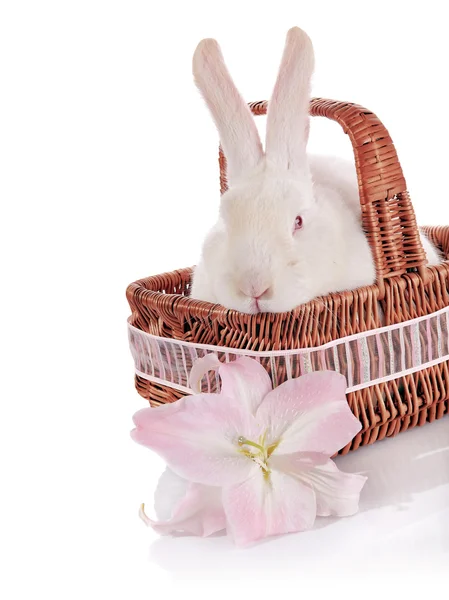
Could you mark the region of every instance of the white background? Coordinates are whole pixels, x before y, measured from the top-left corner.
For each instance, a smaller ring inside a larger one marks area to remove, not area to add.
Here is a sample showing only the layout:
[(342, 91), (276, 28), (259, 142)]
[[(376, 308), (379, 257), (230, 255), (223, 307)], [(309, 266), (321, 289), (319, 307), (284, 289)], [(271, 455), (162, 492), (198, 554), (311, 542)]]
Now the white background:
[[(0, 17), (0, 136), (2, 307), (1, 441), (1, 585), (4, 598), (164, 598), (177, 595), (219, 598), (232, 586), (232, 596), (278, 598), (282, 594), (318, 597), (325, 588), (336, 597), (345, 585), (345, 597), (379, 595), (390, 599), (411, 589), (446, 597), (440, 583), (449, 553), (449, 423), (447, 419), (359, 451), (339, 462), (342, 470), (367, 470), (370, 480), (363, 494), (360, 514), (348, 520), (318, 522), (315, 531), (272, 540), (247, 550), (235, 550), (228, 539), (157, 538), (137, 518), (138, 504), (151, 499), (163, 462), (130, 441), (131, 415), (145, 403), (133, 389), (133, 367), (126, 340), (126, 284), (141, 277), (196, 263), (203, 236), (216, 216), (218, 206), (217, 135), (191, 80), (191, 55), (201, 37), (217, 37), (232, 73), (246, 100), (266, 99), (271, 92), (287, 29), (296, 24), (308, 30), (316, 49), (315, 95), (355, 101), (377, 112), (395, 139), (420, 223), (449, 223), (447, 85), (448, 34), (443, 1), (409, 2), (194, 1), (178, 2), (82, 0), (37, 1), (3, 0)], [(350, 156), (349, 141), (334, 123), (314, 119), (310, 149)]]

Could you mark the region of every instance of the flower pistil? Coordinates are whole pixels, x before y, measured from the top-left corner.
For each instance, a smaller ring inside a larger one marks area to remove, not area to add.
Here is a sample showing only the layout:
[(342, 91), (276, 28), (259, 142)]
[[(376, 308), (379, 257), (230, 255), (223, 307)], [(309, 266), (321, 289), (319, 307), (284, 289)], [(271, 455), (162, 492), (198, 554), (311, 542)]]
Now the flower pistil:
[[(258, 443), (247, 439), (243, 436), (239, 436), (237, 441), (240, 448), (240, 452), (255, 462), (262, 470), (265, 478), (269, 477), (271, 471), (268, 465), (268, 460), (271, 455), (279, 444), (280, 440), (268, 446), (265, 445), (266, 435), (266, 430), (265, 433), (260, 436)], [(251, 450), (255, 447), (256, 451)]]

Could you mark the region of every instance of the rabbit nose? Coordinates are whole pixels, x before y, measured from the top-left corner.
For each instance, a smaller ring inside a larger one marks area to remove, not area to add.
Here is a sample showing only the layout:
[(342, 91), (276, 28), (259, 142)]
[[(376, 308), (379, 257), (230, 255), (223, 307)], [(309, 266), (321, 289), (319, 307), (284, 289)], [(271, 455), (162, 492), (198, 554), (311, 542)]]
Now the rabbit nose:
[(268, 295), (270, 291), (270, 286), (264, 285), (256, 285), (246, 282), (242, 282), (240, 286), (240, 291), (246, 296), (252, 298), (256, 300), (262, 299), (263, 297)]
[(261, 299), (269, 293), (270, 289), (271, 288), (266, 288), (263, 292), (257, 295), (255, 293), (253, 296), (254, 299), (257, 300)]

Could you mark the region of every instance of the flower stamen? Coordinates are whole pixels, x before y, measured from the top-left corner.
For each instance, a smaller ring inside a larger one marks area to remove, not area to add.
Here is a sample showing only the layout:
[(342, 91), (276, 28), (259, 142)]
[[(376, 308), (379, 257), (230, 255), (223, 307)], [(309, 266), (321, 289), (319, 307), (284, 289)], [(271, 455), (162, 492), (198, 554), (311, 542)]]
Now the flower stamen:
[(145, 506), (143, 502), (140, 506), (139, 511), (139, 516), (144, 523), (148, 526), (151, 526), (152, 522), (150, 518), (146, 515), (145, 510)]
[(254, 447), (258, 449), (261, 453), (265, 454), (265, 450), (264, 446), (263, 446), (245, 438), (241, 435), (238, 439), (238, 444), (241, 446), (246, 445)]
[(267, 457), (268, 458), (269, 458), (278, 446), (280, 442), (280, 440), (272, 444), (266, 449)]
[[(277, 447), (279, 442), (274, 443), (267, 447), (265, 445), (266, 435), (266, 431), (259, 438), (260, 444), (247, 439), (243, 436), (239, 436), (238, 440), (238, 444), (241, 448), (240, 452), (255, 462), (262, 470), (264, 478), (268, 481), (271, 471), (267, 463), (268, 459)], [(249, 446), (258, 450), (258, 452), (253, 452), (248, 448), (243, 448), (243, 446)]]

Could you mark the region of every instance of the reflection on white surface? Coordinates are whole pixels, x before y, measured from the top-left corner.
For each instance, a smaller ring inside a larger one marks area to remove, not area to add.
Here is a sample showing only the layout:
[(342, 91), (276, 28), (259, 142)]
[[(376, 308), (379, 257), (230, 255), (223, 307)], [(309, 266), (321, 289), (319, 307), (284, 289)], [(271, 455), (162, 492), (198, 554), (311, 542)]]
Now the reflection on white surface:
[(362, 494), (359, 514), (345, 519), (319, 518), (311, 531), (270, 539), (246, 549), (236, 549), (228, 537), (222, 536), (206, 539), (187, 537), (165, 537), (157, 539), (150, 547), (150, 560), (169, 572), (185, 577), (200, 573), (211, 578), (223, 573), (262, 578), (269, 572), (282, 572), (286, 575), (302, 573), (309, 574), (324, 568), (342, 569), (350, 561), (352, 570), (357, 565), (366, 570), (368, 565), (390, 564), (393, 556), (396, 568), (414, 561), (430, 561), (436, 566), (444, 555), (449, 553), (449, 418), (445, 417), (439, 421), (400, 434), (396, 437), (362, 448), (351, 454), (335, 459), (340, 469), (349, 472), (362, 472), (369, 477)]

